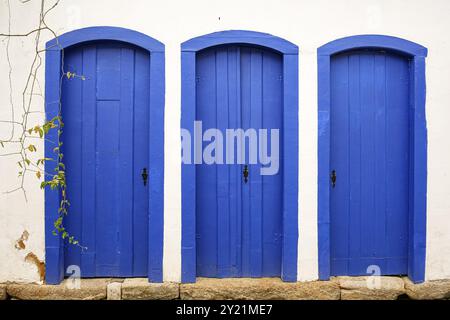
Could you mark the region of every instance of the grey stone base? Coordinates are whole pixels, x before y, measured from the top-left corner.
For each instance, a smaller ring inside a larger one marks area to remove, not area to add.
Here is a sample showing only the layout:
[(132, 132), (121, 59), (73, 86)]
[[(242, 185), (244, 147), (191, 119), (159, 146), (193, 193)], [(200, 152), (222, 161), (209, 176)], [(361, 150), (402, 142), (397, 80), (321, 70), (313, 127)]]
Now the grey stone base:
[(396, 300), (401, 295), (405, 294), (405, 286), (403, 280), (398, 277), (392, 277), (382, 276), (380, 277), (337, 277), (341, 291), (341, 300)]
[(122, 285), (122, 300), (170, 300), (179, 298), (179, 284), (173, 283), (149, 283), (147, 278), (132, 278), (126, 279)]
[(149, 283), (146, 278), (114, 279), (80, 279), (79, 288), (73, 287), (77, 284), (67, 280), (58, 285), (16, 284), (17, 283), (0, 284), (0, 300), (10, 299), (35, 300), (98, 300), (102, 299), (115, 300), (151, 300), (158, 299), (162, 300), (181, 299), (185, 300), (216, 299), (270, 300), (274, 299), (309, 300), (392, 300), (407, 296), (411, 299), (450, 299), (450, 279), (425, 282), (421, 284), (413, 284), (408, 278), (388, 277), (335, 277), (327, 281), (298, 282), (292, 283), (284, 282), (277, 278), (262, 278), (258, 279), (242, 278), (222, 279), (198, 278), (196, 283), (190, 284), (166, 283)]
[(273, 278), (251, 279), (247, 278), (239, 279), (224, 279), (198, 278), (196, 283), (190, 284), (180, 284), (180, 299), (211, 300), (227, 300), (231, 299), (250, 300), (270, 300), (279, 299), (300, 300), (308, 299), (321, 300), (338, 300), (340, 297), (339, 286), (338, 282), (334, 281), (297, 282), (293, 283), (284, 282), (277, 278)]
[(97, 300), (106, 299), (107, 295), (106, 289), (109, 279), (83, 279), (79, 280), (79, 290), (76, 286), (76, 284), (67, 279), (57, 285), (51, 285), (43, 284), (45, 285), (29, 284), (7, 284), (7, 294), (12, 298), (24, 300)]
[(404, 278), (405, 287), (406, 293), (411, 299), (430, 300), (435, 299), (450, 299), (450, 280), (441, 280), (429, 281), (419, 284), (413, 284), (408, 278)]

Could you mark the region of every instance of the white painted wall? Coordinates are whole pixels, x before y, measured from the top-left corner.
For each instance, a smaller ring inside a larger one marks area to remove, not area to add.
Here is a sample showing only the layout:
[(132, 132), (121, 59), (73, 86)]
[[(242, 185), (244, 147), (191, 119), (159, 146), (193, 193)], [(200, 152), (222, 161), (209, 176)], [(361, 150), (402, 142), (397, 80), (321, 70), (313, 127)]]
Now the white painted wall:
[[(181, 211), (179, 141), (180, 103), (180, 43), (193, 37), (220, 30), (243, 29), (270, 33), (286, 39), (300, 46), (300, 79), (299, 84), (300, 104), (299, 249), (298, 280), (317, 280), (317, 80), (316, 49), (323, 44), (341, 37), (358, 34), (384, 34), (404, 38), (426, 46), (429, 50), (427, 61), (427, 101), (428, 145), (427, 246), (426, 279), (450, 278), (450, 154), (448, 125), (450, 117), (450, 93), (448, 81), (450, 74), (450, 41), (447, 35), (450, 30), (450, 2), (443, 0), (426, 1), (422, 0), (317, 0), (313, 1), (299, 0), (230, 0), (224, 1), (202, 0), (181, 1), (169, 0), (160, 1), (82, 0), (63, 0), (47, 18), (49, 26), (61, 34), (77, 28), (106, 25), (123, 27), (143, 32), (166, 44), (165, 197), (165, 215), (164, 280), (179, 281), (181, 269)], [(39, 281), (36, 267), (24, 261), (25, 254), (33, 252), (44, 261), (44, 193), (39, 188), (37, 180), (30, 176), (26, 185), (28, 203), (20, 192), (8, 194), (2, 193), (18, 186), (16, 159), (0, 156), (0, 268), (0, 281)], [(10, 40), (10, 52), (12, 67), (13, 100), (16, 116), (21, 115), (21, 96), (33, 51), (32, 39), (16, 38)], [(11, 0), (11, 33), (21, 33), (34, 29), (38, 21), (39, 0), (24, 4)], [(0, 38), (0, 120), (10, 119), (8, 68), (6, 57), (6, 38)], [(8, 19), (7, 0), (0, 0), (0, 33), (8, 33)], [(14, 249), (15, 242), (25, 229), (30, 233), (25, 250)], [(0, 140), (8, 137), (10, 126), (0, 122)], [(33, 101), (33, 110), (43, 110), (43, 98), (38, 96)], [(44, 72), (38, 74), (40, 86), (44, 88)], [(43, 143), (37, 141), (38, 153), (42, 155)], [(42, 120), (42, 114), (36, 113), (32, 122)], [(45, 33), (46, 41), (52, 35)], [(47, 0), (49, 6), (55, 0)]]

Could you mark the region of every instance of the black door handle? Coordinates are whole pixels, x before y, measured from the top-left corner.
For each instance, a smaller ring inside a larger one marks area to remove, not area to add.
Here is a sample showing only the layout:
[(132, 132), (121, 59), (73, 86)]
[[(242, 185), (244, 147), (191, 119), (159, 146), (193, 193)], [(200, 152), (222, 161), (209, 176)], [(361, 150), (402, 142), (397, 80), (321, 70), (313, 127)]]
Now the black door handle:
[(243, 174), (245, 184), (246, 183), (248, 182), (248, 178), (249, 174), (248, 167), (246, 164), (244, 167)]
[(336, 171), (334, 170), (333, 169), (330, 175), (331, 182), (332, 184), (332, 188), (334, 188), (336, 184)]
[(147, 182), (148, 176), (147, 168), (143, 168), (141, 176), (142, 176), (144, 186), (146, 186)]

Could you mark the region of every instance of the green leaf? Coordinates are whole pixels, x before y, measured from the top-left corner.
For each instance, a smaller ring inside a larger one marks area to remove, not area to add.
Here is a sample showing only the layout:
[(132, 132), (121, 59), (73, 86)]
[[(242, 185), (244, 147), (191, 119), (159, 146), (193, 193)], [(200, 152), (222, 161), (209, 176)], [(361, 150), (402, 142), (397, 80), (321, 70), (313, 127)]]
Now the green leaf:
[(57, 217), (59, 218), (55, 220), (54, 225), (54, 226), (58, 228), (62, 223), (62, 217)]

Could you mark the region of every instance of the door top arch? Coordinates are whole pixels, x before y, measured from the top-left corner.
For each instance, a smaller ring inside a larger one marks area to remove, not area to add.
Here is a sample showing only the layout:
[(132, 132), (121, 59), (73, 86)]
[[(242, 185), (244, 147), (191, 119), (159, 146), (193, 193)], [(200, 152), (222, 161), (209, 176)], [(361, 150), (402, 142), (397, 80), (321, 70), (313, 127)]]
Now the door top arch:
[(400, 52), (412, 56), (427, 57), (427, 48), (411, 41), (396, 37), (383, 35), (357, 35), (341, 38), (327, 43), (317, 49), (318, 56), (327, 56), (353, 49), (372, 48), (381, 48)]
[(151, 52), (164, 52), (164, 44), (157, 40), (149, 36), (139, 32), (121, 27), (100, 26), (90, 27), (70, 31), (51, 40), (46, 43), (46, 50), (61, 50), (69, 47), (75, 45), (90, 41), (107, 40), (120, 41), (135, 45)]
[[(148, 229), (152, 236), (152, 240), (148, 247), (148, 279), (153, 282), (163, 282), (163, 243), (164, 235), (163, 231), (164, 185), (164, 109), (165, 71), (164, 44), (142, 33), (118, 27), (97, 26), (73, 30), (46, 42), (45, 110), (47, 120), (60, 115), (61, 91), (60, 91), (62, 76), (65, 72), (63, 68), (63, 58), (62, 51), (75, 45), (88, 43), (92, 41), (119, 41), (140, 48), (149, 52), (151, 56), (151, 61), (148, 73), (153, 84), (149, 88), (148, 100), (150, 100), (149, 117), (149, 134), (152, 138), (152, 147), (149, 154), (153, 185), (148, 191), (152, 200), (149, 205), (151, 216), (151, 223), (149, 219)], [(59, 284), (64, 277), (64, 243), (60, 237), (53, 236), (52, 232), (54, 228), (53, 222), (58, 216), (58, 209), (61, 199), (58, 190), (45, 190), (45, 222), (46, 272), (46, 282), (50, 284)], [(45, 144), (45, 156), (52, 159), (55, 155), (53, 149), (58, 140), (58, 130), (52, 130), (46, 135)], [(47, 170), (51, 171), (58, 163), (54, 162)], [(47, 180), (52, 178), (46, 175)]]
[(208, 34), (193, 38), (182, 43), (181, 46), (181, 50), (185, 52), (194, 52), (218, 45), (229, 44), (247, 44), (260, 46), (270, 48), (284, 54), (289, 54), (298, 55), (298, 46), (288, 41), (270, 34), (252, 31), (242, 30), (229, 30), (227, 31), (222, 31)]

